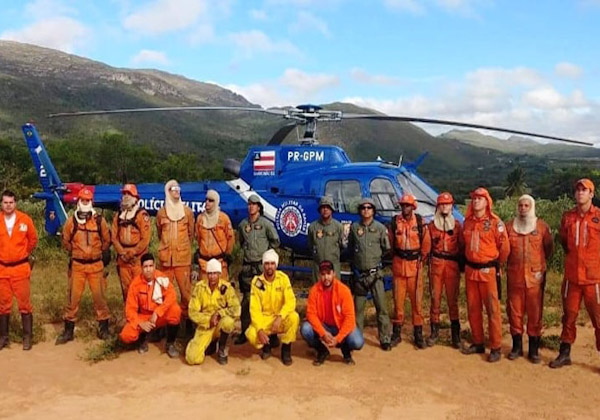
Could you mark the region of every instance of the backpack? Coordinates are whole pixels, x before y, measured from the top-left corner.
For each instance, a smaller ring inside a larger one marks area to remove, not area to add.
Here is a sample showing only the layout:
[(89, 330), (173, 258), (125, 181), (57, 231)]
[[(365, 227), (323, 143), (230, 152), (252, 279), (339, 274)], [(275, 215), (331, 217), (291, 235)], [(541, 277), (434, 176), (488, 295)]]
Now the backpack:
[[(421, 249), (423, 241), (424, 233), (423, 220), (421, 215), (414, 213), (417, 221), (417, 225), (419, 241), (419, 249)], [(392, 217), (391, 225), (392, 237), (392, 241), (395, 241), (395, 230), (396, 232), (398, 214)], [(395, 242), (392, 245), (393, 248), (395, 248)]]

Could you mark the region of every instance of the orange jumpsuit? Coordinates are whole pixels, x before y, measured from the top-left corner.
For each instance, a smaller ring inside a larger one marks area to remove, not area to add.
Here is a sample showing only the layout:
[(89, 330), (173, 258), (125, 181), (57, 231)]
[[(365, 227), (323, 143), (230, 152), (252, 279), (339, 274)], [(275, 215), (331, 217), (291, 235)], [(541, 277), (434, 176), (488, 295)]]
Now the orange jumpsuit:
[(222, 273), (221, 278), (228, 279), (228, 266), (225, 257), (232, 254), (235, 241), (235, 237), (232, 225), (229, 216), (222, 211), (219, 211), (218, 223), (210, 230), (203, 226), (202, 219), (202, 215), (199, 215), (196, 221), (196, 235), (200, 257), (198, 261), (201, 272), (200, 279), (207, 279), (206, 268), (208, 260), (214, 258), (220, 260), (222, 267)]
[(23, 212), (15, 210), (15, 221), (11, 236), (8, 233), (3, 214), (0, 212), (0, 315), (8, 315), (11, 311), (13, 294), (17, 300), (18, 307), (21, 314), (28, 314), (32, 312), (32, 306), (30, 300), (30, 281), (31, 269), (28, 258), (31, 253), (36, 246), (38, 241), (37, 233), (31, 218)]
[(562, 342), (572, 344), (576, 338), (576, 322), (582, 298), (595, 330), (596, 347), (600, 352), (600, 209), (593, 205), (586, 214), (581, 216), (576, 208), (564, 213), (561, 221), (560, 234), (561, 242), (565, 250), (565, 270), (562, 288), (563, 306), (563, 327), (561, 337)]
[(170, 220), (167, 215), (165, 207), (161, 207), (156, 216), (157, 231), (159, 239), (158, 258), (160, 262), (160, 269), (171, 281), (176, 280), (178, 285), (181, 296), (181, 307), (184, 318), (187, 318), (187, 312), (189, 301), (191, 294), (191, 283), (190, 274), (192, 254), (191, 250), (194, 234), (194, 215), (190, 207), (184, 206), (185, 211), (185, 215), (182, 219), (175, 221)]
[(431, 306), (430, 311), (431, 323), (440, 323), (440, 311), (443, 287), (445, 287), (450, 319), (454, 321), (459, 319), (459, 313), (458, 300), (460, 285), (460, 269), (458, 259), (462, 252), (461, 245), (462, 228), (459, 222), (455, 221), (454, 229), (448, 231), (444, 231), (437, 228), (432, 221), (428, 226), (428, 230), (431, 238), (431, 252), (429, 262), (430, 292), (431, 296)]
[(423, 326), (422, 306), (423, 288), (423, 262), (429, 253), (431, 246), (430, 236), (426, 227), (423, 223), (423, 235), (422, 242), (419, 236), (417, 220), (415, 213), (410, 220), (405, 220), (401, 214), (395, 217), (396, 225), (394, 230), (393, 221), (391, 227), (388, 231), (394, 254), (392, 265), (395, 309), (395, 315), (391, 322), (395, 324), (404, 324), (404, 304), (407, 290), (411, 304), (413, 326)]
[(491, 213), (491, 199), (488, 195), (488, 211), (482, 218), (478, 218), (468, 212), (463, 226), (463, 238), (465, 246), (465, 255), (467, 262), (465, 270), (468, 316), (473, 338), (473, 344), (480, 345), (484, 343), (484, 333), (482, 312), (484, 305), (488, 316), (488, 324), (491, 348), (496, 349), (501, 348), (502, 322), (499, 300), (499, 295), (496, 280), (496, 268), (491, 267), (478, 268), (477, 264), (486, 265), (496, 260), (501, 265), (506, 262), (510, 249), (508, 238), (505, 225), (495, 214)]
[(123, 299), (126, 300), (129, 286), (132, 280), (142, 273), (140, 259), (148, 250), (151, 234), (150, 218), (145, 209), (139, 209), (133, 218), (129, 220), (120, 219), (118, 214), (114, 215), (112, 229), (112, 243), (118, 255), (117, 260), (117, 270), (120, 278), (123, 296)]
[[(122, 342), (127, 343), (132, 343), (137, 341), (142, 330), (138, 325), (142, 322), (148, 321), (155, 311), (158, 317), (155, 324), (157, 329), (169, 325), (178, 325), (181, 317), (181, 309), (177, 303), (177, 296), (175, 290), (171, 281), (169, 281), (167, 288), (160, 286), (163, 300), (161, 304), (152, 299), (154, 289), (155, 285), (155, 281), (148, 282), (141, 273), (134, 278), (129, 288), (125, 307), (126, 323), (119, 336)], [(162, 277), (166, 275), (155, 269), (154, 278)]]
[(542, 319), (546, 266), (546, 261), (553, 253), (553, 240), (548, 225), (538, 218), (535, 230), (528, 234), (521, 234), (514, 231), (512, 220), (507, 226), (510, 248), (507, 267), (507, 313), (509, 320), (511, 335), (523, 335), (523, 319), (525, 312), (527, 315), (527, 335), (535, 337), (542, 336)]
[(76, 322), (80, 301), (87, 281), (91, 290), (97, 321), (109, 320), (110, 314), (106, 301), (105, 294), (107, 284), (103, 272), (102, 252), (109, 249), (111, 243), (109, 227), (103, 217), (94, 215), (83, 224), (78, 224), (74, 216), (68, 218), (63, 228), (62, 239), (63, 245), (70, 255), (68, 302), (64, 317), (66, 321)]

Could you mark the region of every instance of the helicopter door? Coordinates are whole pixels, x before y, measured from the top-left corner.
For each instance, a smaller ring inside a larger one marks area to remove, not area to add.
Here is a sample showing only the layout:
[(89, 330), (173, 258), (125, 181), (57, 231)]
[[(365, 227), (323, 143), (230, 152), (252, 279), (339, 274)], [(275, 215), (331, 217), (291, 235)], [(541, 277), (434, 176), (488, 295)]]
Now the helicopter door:
[(370, 193), (372, 198), (375, 202), (378, 213), (383, 216), (391, 217), (399, 210), (398, 199), (393, 185), (390, 180), (383, 178), (374, 178), (370, 184)]
[(357, 206), (361, 199), (361, 190), (359, 182), (354, 180), (345, 180), (341, 181), (333, 180), (327, 182), (325, 188), (325, 195), (332, 197), (334, 204), (334, 210), (338, 213), (347, 213), (356, 214), (358, 213)]

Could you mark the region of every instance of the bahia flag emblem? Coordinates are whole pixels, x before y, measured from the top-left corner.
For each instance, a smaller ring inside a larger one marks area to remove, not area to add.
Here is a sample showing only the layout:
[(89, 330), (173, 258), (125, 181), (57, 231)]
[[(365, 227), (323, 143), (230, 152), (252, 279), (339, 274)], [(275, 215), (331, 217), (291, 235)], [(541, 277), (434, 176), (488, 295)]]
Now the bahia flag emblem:
[(254, 153), (253, 165), (254, 173), (261, 175), (270, 175), (274, 174), (275, 168), (275, 150), (270, 150), (268, 151), (262, 151)]

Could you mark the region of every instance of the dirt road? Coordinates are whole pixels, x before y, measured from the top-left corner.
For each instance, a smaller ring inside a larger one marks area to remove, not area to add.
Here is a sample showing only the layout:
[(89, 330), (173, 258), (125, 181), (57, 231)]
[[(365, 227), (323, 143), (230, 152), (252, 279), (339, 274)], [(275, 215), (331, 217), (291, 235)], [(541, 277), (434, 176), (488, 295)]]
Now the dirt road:
[[(474, 418), (522, 419), (527, 418), (598, 418), (600, 403), (600, 360), (593, 346), (593, 330), (589, 327), (579, 328), (579, 336), (572, 353), (574, 365), (555, 371), (546, 366), (556, 353), (542, 350), (543, 365), (533, 365), (523, 359), (511, 363), (505, 357), (497, 364), (488, 364), (481, 355), (465, 357), (449, 347), (439, 346), (422, 351), (415, 350), (405, 337), (401, 345), (388, 354), (375, 347), (374, 329), (367, 329), (367, 344), (362, 351), (355, 353), (356, 367), (341, 364), (341, 355), (334, 352), (330, 360), (321, 367), (312, 367), (312, 354), (302, 341), (293, 347), (294, 364), (288, 369), (275, 357), (265, 362), (248, 346), (232, 347), (229, 364), (222, 368), (212, 357), (201, 367), (188, 367), (182, 360), (171, 360), (154, 344), (147, 355), (138, 355), (135, 351), (123, 354), (116, 360), (90, 365), (80, 359), (86, 345), (77, 342), (58, 347), (49, 342), (38, 345), (30, 352), (24, 352), (15, 344), (0, 353), (0, 417), (22, 419), (113, 419), (117, 418), (172, 419), (225, 419), (234, 418), (257, 419), (323, 419)], [(505, 336), (503, 354), (509, 350), (509, 337)]]

